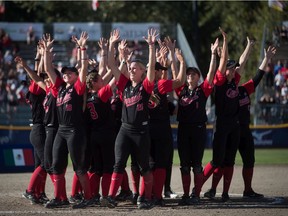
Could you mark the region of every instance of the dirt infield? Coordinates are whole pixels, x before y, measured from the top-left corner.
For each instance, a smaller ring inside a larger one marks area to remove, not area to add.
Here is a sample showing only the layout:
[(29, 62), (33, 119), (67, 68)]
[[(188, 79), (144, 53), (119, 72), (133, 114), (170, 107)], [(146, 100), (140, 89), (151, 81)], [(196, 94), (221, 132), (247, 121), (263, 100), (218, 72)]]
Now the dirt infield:
[[(156, 207), (150, 210), (139, 210), (134, 206), (129, 203), (119, 203), (118, 207), (114, 209), (103, 208), (99, 207), (90, 207), (86, 209), (74, 210), (70, 207), (54, 209), (46, 209), (42, 206), (38, 205), (31, 205), (29, 201), (21, 197), (30, 179), (31, 173), (11, 174), (0, 174), (0, 215), (41, 215), (50, 216), (59, 215), (63, 216), (74, 215), (127, 215), (147, 216), (186, 215), (209, 216), (207, 215), (220, 216), (230, 215), (237, 216), (249, 215), (258, 216), (288, 216), (288, 166), (256, 166), (254, 174), (253, 185), (255, 191), (265, 194), (265, 198), (260, 200), (242, 199), (243, 183), (241, 175), (241, 167), (237, 166), (235, 169), (230, 191), (231, 201), (226, 203), (220, 202), (220, 195), (222, 191), (222, 180), (216, 193), (216, 199), (210, 200), (203, 198), (203, 193), (201, 194), (202, 198), (199, 205), (181, 207), (177, 205), (178, 199), (166, 199), (166, 207)], [(182, 189), (179, 167), (175, 166), (173, 169), (172, 183), (172, 187), (181, 197)], [(71, 187), (72, 175), (73, 173), (71, 169), (68, 169), (66, 178), (67, 182), (67, 193), (69, 194)], [(53, 189), (49, 178), (47, 178), (47, 185), (46, 193), (50, 199), (53, 195)], [(211, 186), (211, 179), (203, 187), (204, 192)]]

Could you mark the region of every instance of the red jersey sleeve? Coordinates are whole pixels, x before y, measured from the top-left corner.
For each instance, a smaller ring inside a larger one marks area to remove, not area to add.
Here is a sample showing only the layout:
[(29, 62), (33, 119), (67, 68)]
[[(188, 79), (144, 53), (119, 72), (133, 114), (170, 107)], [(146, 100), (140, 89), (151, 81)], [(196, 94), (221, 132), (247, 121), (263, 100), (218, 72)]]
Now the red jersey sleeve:
[(101, 100), (106, 103), (109, 99), (110, 98), (113, 96), (113, 93), (110, 85), (108, 83), (107, 85), (103, 87), (98, 91), (98, 95)]
[(123, 92), (126, 85), (129, 79), (125, 76), (126, 75), (121, 74), (118, 81), (116, 83), (117, 88), (118, 86), (118, 91), (121, 92)]
[(255, 92), (255, 90), (254, 83), (252, 79), (249, 80), (249, 81), (241, 85), (247, 90), (247, 91), (249, 95)]
[(45, 92), (44, 90), (33, 81), (31, 81), (31, 83), (29, 87), (29, 91), (35, 95), (39, 95)]
[(172, 91), (173, 90), (172, 88), (173, 82), (172, 80), (168, 80), (162, 79), (158, 81), (158, 89), (161, 94), (164, 94)]
[(175, 92), (179, 98), (179, 95), (180, 97), (181, 92), (185, 86), (187, 84), (185, 84), (180, 87), (176, 89), (175, 88)]
[(213, 86), (209, 84), (208, 80), (206, 78), (203, 83), (202, 82), (201, 87), (206, 97), (208, 98), (210, 94), (211, 94), (213, 90)]
[(79, 76), (76, 82), (75, 81), (74, 87), (78, 95), (82, 95), (85, 93), (86, 87), (86, 83), (84, 82), (85, 83), (81, 83), (80, 78), (79, 80)]
[(235, 75), (235, 81), (236, 85), (238, 85), (240, 81), (241, 75), (240, 74), (236, 72)]
[(147, 78), (148, 77), (146, 77), (143, 82), (144, 83), (142, 83), (144, 88), (148, 94), (152, 94), (152, 92), (154, 88), (154, 82), (149, 82)]
[(222, 73), (218, 70), (220, 69), (218, 69), (214, 77), (213, 84), (214, 82), (214, 85), (220, 86), (224, 84), (226, 80), (225, 74), (224, 76)]
[(62, 80), (59, 76), (58, 78), (57, 76), (55, 84), (52, 86), (51, 91), (52, 95), (55, 97), (57, 97), (58, 93), (58, 90), (59, 88), (62, 84), (64, 82), (63, 79)]

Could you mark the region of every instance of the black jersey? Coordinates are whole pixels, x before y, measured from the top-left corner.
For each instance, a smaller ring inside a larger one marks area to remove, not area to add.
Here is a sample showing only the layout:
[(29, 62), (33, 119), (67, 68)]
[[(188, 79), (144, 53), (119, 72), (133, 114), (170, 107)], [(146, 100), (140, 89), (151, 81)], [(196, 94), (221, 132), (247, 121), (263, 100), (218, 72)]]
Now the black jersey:
[(250, 122), (250, 104), (251, 106), (250, 94), (252, 94), (255, 90), (253, 81), (252, 79), (238, 87), (239, 91), (239, 103), (240, 107), (239, 112), (239, 120), (240, 124), (249, 124)]
[(133, 126), (134, 127), (142, 127), (148, 125), (149, 116), (148, 105), (149, 99), (154, 87), (154, 82), (149, 82), (147, 78), (143, 79), (145, 80), (137, 84), (134, 88), (131, 81), (123, 75), (121, 74), (120, 78), (117, 84), (119, 91), (122, 91), (123, 98), (122, 117), (122, 122)]
[(111, 100), (111, 108), (113, 112), (114, 116), (114, 119), (117, 121), (121, 121), (122, 111), (122, 105), (123, 105), (121, 93), (118, 91), (116, 91), (116, 92), (113, 96)]
[(111, 107), (111, 104), (109, 99), (111, 98), (113, 94), (110, 85), (108, 84), (97, 92), (95, 93), (89, 92), (87, 96), (86, 108), (85, 112), (85, 116), (88, 127), (90, 127), (97, 130), (109, 129), (114, 127), (114, 123), (113, 114)]
[(182, 123), (196, 124), (201, 123), (201, 124), (207, 122), (206, 107), (207, 98), (208, 98), (211, 93), (213, 89), (209, 83), (206, 78), (203, 83), (192, 90), (190, 90), (186, 84), (180, 88), (176, 89), (176, 94), (178, 95), (179, 99), (178, 107), (177, 120), (178, 121)]
[(66, 87), (66, 85), (61, 85), (58, 90), (57, 94), (57, 100), (56, 104), (57, 108), (57, 113), (59, 124), (59, 125), (72, 126), (83, 126), (84, 122), (83, 103), (83, 97), (86, 87), (85, 83), (81, 83), (79, 77), (76, 82), (72, 85)]
[(45, 112), (44, 121), (44, 125), (47, 126), (52, 126), (57, 127), (58, 125), (58, 119), (57, 115), (56, 102), (57, 98), (52, 94), (51, 88), (46, 88), (46, 96), (44, 101), (43, 104)]
[(29, 90), (26, 97), (27, 99), (27, 101), (30, 105), (32, 113), (32, 123), (35, 124), (43, 124), (44, 117), (45, 113), (44, 110), (43, 103), (45, 96), (45, 91), (41, 88), (33, 81), (32, 81), (29, 87)]
[(153, 91), (150, 97), (149, 102), (149, 106), (148, 104), (149, 110), (150, 119), (151, 121), (156, 120), (170, 121), (170, 118), (167, 95), (168, 92), (172, 91), (172, 80), (165, 80), (163, 79), (156, 82), (155, 82)]
[(238, 119), (239, 109), (239, 95), (238, 84), (240, 80), (240, 76), (236, 71), (235, 75), (235, 78), (229, 83), (224, 75), (222, 75), (220, 71), (217, 71), (216, 75), (214, 79), (215, 89), (215, 111), (217, 118), (231, 119)]

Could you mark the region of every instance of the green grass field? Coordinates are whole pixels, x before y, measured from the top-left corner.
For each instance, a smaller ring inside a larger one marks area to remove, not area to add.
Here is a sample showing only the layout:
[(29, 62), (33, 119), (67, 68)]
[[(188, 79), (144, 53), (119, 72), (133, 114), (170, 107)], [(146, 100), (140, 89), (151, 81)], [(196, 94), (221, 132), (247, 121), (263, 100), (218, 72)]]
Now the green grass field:
[[(286, 149), (255, 149), (255, 164), (258, 165), (288, 165), (288, 148), (284, 148)], [(205, 149), (204, 155), (202, 163), (204, 165), (209, 162), (212, 158), (212, 150), (210, 149)], [(178, 165), (181, 163), (180, 162), (177, 150), (175, 150), (174, 153), (174, 165)], [(242, 160), (240, 155), (237, 151), (236, 162), (235, 160), (236, 165), (242, 165)]]

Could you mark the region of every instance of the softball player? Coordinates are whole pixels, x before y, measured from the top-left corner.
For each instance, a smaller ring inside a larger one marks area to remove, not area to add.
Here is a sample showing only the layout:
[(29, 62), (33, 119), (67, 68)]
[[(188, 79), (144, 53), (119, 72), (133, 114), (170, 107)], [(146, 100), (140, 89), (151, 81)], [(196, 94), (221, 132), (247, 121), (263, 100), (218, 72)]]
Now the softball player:
[(144, 189), (145, 191), (145, 199), (141, 203), (139, 202), (138, 208), (143, 209), (148, 209), (152, 207), (151, 196), (153, 180), (152, 174), (149, 168), (150, 138), (148, 124), (148, 102), (154, 86), (154, 82), (155, 48), (154, 42), (155, 43), (157, 35), (154, 29), (148, 30), (148, 38), (145, 39), (149, 45), (149, 65), (146, 78), (143, 80), (145, 76), (145, 67), (141, 62), (137, 61), (132, 62), (129, 66), (130, 81), (127, 76), (121, 74), (118, 83), (118, 89), (123, 92), (122, 124), (116, 139), (115, 148), (115, 163), (108, 197), (102, 197), (101, 201), (101, 205), (113, 208), (117, 205), (114, 200), (119, 187), (121, 184), (125, 167), (130, 153), (134, 155), (141, 169), (141, 173), (144, 180), (145, 184), (141, 185), (140, 196), (144, 197)]
[(230, 59), (227, 63), (228, 54), (226, 34), (223, 31), (224, 42), (221, 57), (219, 68), (214, 79), (215, 89), (215, 104), (216, 108), (215, 112), (217, 117), (216, 122), (216, 127), (213, 142), (213, 154), (212, 161), (206, 165), (203, 172), (204, 176), (203, 183), (208, 179), (216, 168), (224, 166), (224, 184), (222, 196), (222, 201), (225, 202), (230, 199), (228, 193), (232, 179), (236, 154), (238, 148), (240, 136), (240, 132), (238, 116), (239, 112), (239, 97), (238, 84), (241, 76), (234, 70), (238, 64), (236, 61)]
[[(265, 50), (265, 56), (255, 76), (247, 82), (239, 86), (239, 102), (240, 108), (239, 112), (240, 132), (240, 136), (239, 151), (243, 162), (242, 175), (244, 182), (244, 187), (243, 198), (262, 198), (263, 194), (256, 193), (252, 188), (252, 181), (254, 168), (255, 158), (255, 153), (254, 140), (251, 131), (249, 127), (250, 121), (250, 107), (251, 103), (250, 96), (255, 90), (262, 78), (264, 74), (269, 61), (272, 59), (276, 52), (276, 49), (273, 47), (268, 47), (267, 52)], [(203, 195), (207, 197), (211, 198), (215, 197), (216, 192), (216, 188), (219, 182), (222, 177), (221, 171), (216, 173), (215, 174), (215, 170), (213, 174), (212, 188)]]
[[(153, 172), (153, 181), (154, 179), (153, 188), (154, 204), (157, 205), (164, 206), (165, 204), (162, 197), (162, 192), (165, 181), (166, 175), (166, 168), (169, 164), (170, 153), (173, 149), (173, 141), (168, 104), (167, 93), (172, 91), (177, 88), (183, 85), (185, 81), (185, 64), (184, 59), (180, 51), (176, 53), (180, 64), (180, 72), (177, 77), (178, 78), (172, 80), (162, 79), (163, 71), (166, 73), (167, 68), (162, 66), (159, 62), (156, 62), (155, 67), (155, 80), (154, 89), (150, 98), (149, 105), (149, 111), (150, 119), (149, 126), (151, 143), (150, 160), (150, 167)], [(170, 41), (167, 37), (166, 42)]]
[[(177, 96), (179, 97), (177, 119), (179, 121), (177, 138), (178, 150), (180, 160), (182, 183), (184, 193), (178, 205), (190, 205), (199, 202), (199, 198), (203, 176), (202, 161), (206, 140), (206, 124), (207, 120), (206, 109), (206, 102), (213, 89), (213, 82), (216, 66), (216, 52), (218, 45), (218, 37), (213, 45), (211, 43), (211, 58), (209, 71), (206, 78), (202, 84), (198, 85), (200, 78), (200, 72), (197, 68), (191, 67), (187, 68), (186, 73), (187, 79), (187, 83), (180, 88), (176, 89)], [(195, 189), (192, 197), (189, 196), (191, 180), (190, 171), (192, 166), (193, 168)]]
[[(43, 123), (45, 112), (44, 113), (43, 103), (45, 96), (45, 91), (36, 82), (32, 80), (30, 84), (28, 94), (27, 92), (26, 98), (31, 107), (32, 115), (32, 128), (30, 134), (30, 141), (34, 148), (35, 169), (32, 175), (28, 186), (26, 190), (23, 194), (23, 197), (27, 198), (33, 203), (39, 203), (47, 201), (48, 197), (47, 199), (45, 192), (45, 186), (47, 173), (46, 173), (44, 165), (44, 154), (45, 132), (45, 128)], [(34, 78), (38, 81), (43, 81), (43, 74), (40, 75), (41, 70), (39, 64), (41, 56), (39, 48), (37, 48), (37, 54), (35, 60), (35, 71), (34, 73), (20, 57), (16, 57), (15, 61), (21, 64), (30, 76)]]
[(82, 56), (81, 63), (82, 65), (79, 74), (76, 68), (63, 67), (61, 71), (63, 75), (63, 81), (59, 79), (55, 80), (55, 83), (64, 81), (60, 88), (56, 89), (54, 84), (53, 89), (57, 95), (57, 110), (59, 126), (53, 145), (53, 170), (55, 183), (54, 186), (54, 190), (55, 198), (46, 203), (45, 208), (52, 208), (60, 206), (67, 200), (61, 200), (61, 189), (65, 189), (65, 172), (68, 161), (68, 151), (69, 151), (73, 166), (73, 168), (77, 175), (84, 191), (84, 199), (79, 204), (75, 204), (72, 208), (83, 208), (92, 204), (92, 198), (85, 160), (86, 142), (86, 138), (84, 129), (83, 104), (83, 96), (87, 85), (85, 85), (88, 62), (85, 45), (89, 35), (85, 32), (82, 33), (78, 43), (81, 47)]

